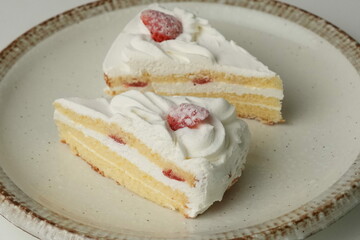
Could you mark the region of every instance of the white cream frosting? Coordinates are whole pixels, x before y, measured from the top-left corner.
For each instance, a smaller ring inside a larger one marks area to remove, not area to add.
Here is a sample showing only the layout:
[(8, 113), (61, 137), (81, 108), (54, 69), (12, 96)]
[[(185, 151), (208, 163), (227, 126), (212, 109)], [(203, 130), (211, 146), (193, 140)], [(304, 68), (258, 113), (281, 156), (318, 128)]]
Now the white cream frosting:
[(176, 39), (159, 42), (152, 40), (150, 32), (143, 23), (140, 18), (140, 13), (135, 16), (125, 27), (113, 43), (105, 58), (103, 65), (103, 69), (104, 73), (111, 77), (131, 75), (132, 76), (139, 76), (145, 72), (154, 75), (183, 74), (201, 71), (202, 70), (210, 70), (248, 76), (261, 77), (271, 77), (276, 75), (263, 64), (233, 41), (226, 40), (224, 36), (209, 24), (207, 20), (198, 17), (193, 14), (182, 9), (176, 8), (169, 10), (162, 7), (156, 4), (152, 4), (146, 9), (151, 9), (163, 12), (174, 16), (181, 21), (183, 28), (183, 33), (179, 35)]
[[(56, 100), (56, 102), (79, 113), (95, 118), (99, 118), (105, 121), (116, 123), (128, 132), (133, 134), (140, 140), (165, 159), (174, 163), (181, 168), (194, 174), (197, 180), (195, 187), (192, 187), (186, 183), (167, 178), (163, 174), (161, 168), (155, 165), (137, 152), (137, 150), (125, 145), (111, 143), (111, 139), (107, 136), (96, 133), (77, 124), (56, 112), (54, 118), (79, 129), (87, 134), (110, 146), (112, 150), (127, 158), (135, 164), (142, 170), (165, 184), (182, 191), (189, 197), (188, 216), (194, 217), (208, 208), (215, 201), (221, 200), (224, 192), (234, 179), (240, 176), (249, 147), (250, 135), (248, 128), (245, 122), (236, 117), (235, 108), (223, 99), (209, 98), (183, 97), (176, 96), (172, 97), (160, 96), (150, 92), (128, 91), (113, 98), (110, 103), (104, 99), (87, 100), (76, 98)], [(197, 128), (182, 128), (174, 131), (169, 128), (166, 118), (169, 111), (182, 103), (191, 103), (209, 109), (210, 117)]]

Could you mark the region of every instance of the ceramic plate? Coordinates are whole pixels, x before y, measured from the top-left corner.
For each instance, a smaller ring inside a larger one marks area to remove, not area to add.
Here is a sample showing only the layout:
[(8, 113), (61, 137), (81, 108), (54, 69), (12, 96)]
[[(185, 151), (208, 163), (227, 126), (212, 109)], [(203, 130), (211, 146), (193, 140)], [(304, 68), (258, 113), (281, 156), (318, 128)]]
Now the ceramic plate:
[(17, 39), (0, 54), (0, 156), (1, 166), (0, 213), (19, 227), (42, 239), (232, 239), (236, 238), (253, 239), (302, 238), (326, 226), (344, 214), (359, 202), (360, 162), (359, 158), (360, 144), (360, 58), (360, 46), (339, 29), (319, 18), (288, 5), (273, 1), (262, 0), (224, 1), (208, 3), (191, 2), (163, 3), (168, 7), (179, 6), (190, 10), (207, 19), (229, 39), (234, 40), (283, 77), (285, 87), (284, 114), (287, 123), (272, 126), (263, 125), (255, 121), (248, 120), (253, 139), (246, 169), (240, 180), (224, 197), (223, 201), (215, 204), (207, 212), (195, 219), (185, 219), (179, 214), (140, 198), (93, 171), (85, 162), (71, 154), (67, 146), (60, 144), (52, 117), (53, 111), (52, 102), (59, 97), (99, 97), (105, 85), (102, 79), (102, 62), (109, 46), (126, 23), (144, 7), (140, 1), (102, 1), (82, 6), (55, 17), (35, 27)]

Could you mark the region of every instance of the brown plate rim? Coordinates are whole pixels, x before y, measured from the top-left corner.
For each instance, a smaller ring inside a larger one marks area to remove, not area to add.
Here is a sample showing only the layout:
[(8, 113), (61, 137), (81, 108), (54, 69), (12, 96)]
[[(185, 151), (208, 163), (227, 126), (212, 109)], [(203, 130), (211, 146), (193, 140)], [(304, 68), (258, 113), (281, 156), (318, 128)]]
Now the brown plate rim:
[[(360, 154), (345, 174), (327, 190), (314, 199), (295, 210), (279, 217), (249, 228), (217, 233), (212, 235), (192, 236), (179, 236), (179, 238), (186, 238), (199, 237), (203, 239), (278, 239), (283, 238), (294, 239), (303, 238), (312, 234), (331, 224), (355, 206), (360, 202)], [(17, 226), (32, 235), (42, 239), (123, 239), (134, 239), (141, 238), (141, 233), (140, 235), (125, 231), (119, 234), (96, 229), (72, 221), (48, 210), (24, 194), (6, 175), (0, 168), (0, 214)], [(100, 0), (77, 7), (55, 16), (37, 25), (21, 35), (0, 52), (0, 81), (5, 78), (6, 74), (11, 68), (24, 54), (43, 40), (60, 30), (94, 16), (119, 9), (154, 2), (150, 0)], [(338, 49), (349, 60), (360, 75), (360, 44), (345, 32), (329, 22), (311, 13), (288, 4), (272, 0), (192, 0), (187, 2), (197, 2), (216, 3), (247, 8), (268, 13), (293, 22), (308, 29), (322, 37)], [(174, 1), (162, 0), (156, 2), (185, 2), (182, 0)]]

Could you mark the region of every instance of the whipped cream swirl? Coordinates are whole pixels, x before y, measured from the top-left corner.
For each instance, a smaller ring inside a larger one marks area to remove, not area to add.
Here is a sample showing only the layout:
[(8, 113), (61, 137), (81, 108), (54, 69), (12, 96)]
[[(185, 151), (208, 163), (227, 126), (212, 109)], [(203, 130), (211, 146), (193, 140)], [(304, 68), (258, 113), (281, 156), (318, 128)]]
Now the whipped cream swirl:
[[(226, 151), (226, 144), (230, 141), (226, 131), (232, 131), (235, 129), (228, 129), (232, 122), (237, 121), (234, 107), (222, 99), (202, 99), (191, 97), (173, 97), (169, 98), (149, 92), (142, 93), (138, 91), (128, 91), (113, 98), (110, 104), (110, 110), (113, 114), (112, 121), (120, 121), (128, 125), (127, 130), (134, 134), (143, 141), (155, 144), (162, 155), (169, 156), (173, 156), (180, 160), (195, 158), (219, 159)], [(188, 103), (203, 107), (209, 110), (210, 116), (196, 128), (190, 128), (186, 127), (173, 131), (169, 126), (167, 122), (167, 115), (169, 111), (182, 103)]]

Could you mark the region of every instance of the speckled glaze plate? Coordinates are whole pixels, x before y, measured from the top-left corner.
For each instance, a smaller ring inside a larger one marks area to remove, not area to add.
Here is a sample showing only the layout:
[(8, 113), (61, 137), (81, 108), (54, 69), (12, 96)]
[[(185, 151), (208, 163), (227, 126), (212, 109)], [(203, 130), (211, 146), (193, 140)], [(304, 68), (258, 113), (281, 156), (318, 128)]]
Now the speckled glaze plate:
[(196, 219), (185, 219), (178, 213), (165, 209), (138, 197), (93, 171), (84, 161), (72, 155), (67, 147), (58, 141), (57, 131), (52, 119), (53, 110), (52, 103), (55, 98), (72, 96), (87, 97), (99, 97), (105, 85), (102, 79), (102, 61), (111, 43), (122, 28), (148, 1), (102, 1), (82, 6), (55, 17), (26, 32), (0, 53), (0, 184), (0, 213), (9, 220), (26, 231), (42, 239), (267, 239), (296, 239), (305, 237), (325, 227), (343, 215), (360, 201), (360, 110), (360, 45), (339, 29), (319, 18), (296, 8), (275, 1), (259, 0), (226, 0), (207, 2), (189, 2), (163, 3), (168, 7), (178, 6), (188, 9), (207, 19), (227, 37), (236, 41), (281, 75), (285, 86), (284, 115), (286, 123), (268, 127), (255, 121), (248, 121), (253, 137), (250, 153), (243, 177), (225, 196), (223, 201), (214, 205), (205, 213)]

